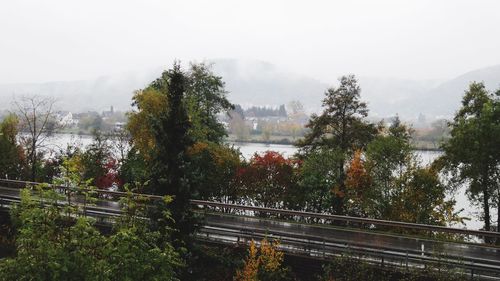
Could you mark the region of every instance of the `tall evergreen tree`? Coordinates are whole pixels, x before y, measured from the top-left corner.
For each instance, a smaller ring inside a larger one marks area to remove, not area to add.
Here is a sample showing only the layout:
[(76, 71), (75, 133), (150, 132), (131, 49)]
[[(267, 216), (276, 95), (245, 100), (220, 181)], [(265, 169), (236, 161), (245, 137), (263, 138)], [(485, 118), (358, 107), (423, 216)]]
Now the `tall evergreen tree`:
[(191, 197), (191, 191), (190, 184), (185, 173), (185, 168), (188, 161), (187, 148), (191, 146), (193, 142), (188, 133), (191, 127), (186, 108), (183, 101), (186, 87), (186, 76), (182, 71), (179, 64), (176, 63), (172, 69), (163, 73), (162, 77), (152, 82), (150, 86), (168, 97), (168, 104), (164, 111), (153, 119), (153, 131), (155, 136), (156, 146), (156, 154), (153, 161), (152, 174), (150, 185), (154, 193), (161, 195), (172, 195), (174, 199), (170, 206), (176, 227), (180, 231), (173, 237), (178, 239), (177, 244), (188, 241), (188, 236), (194, 229), (194, 223), (189, 201)]

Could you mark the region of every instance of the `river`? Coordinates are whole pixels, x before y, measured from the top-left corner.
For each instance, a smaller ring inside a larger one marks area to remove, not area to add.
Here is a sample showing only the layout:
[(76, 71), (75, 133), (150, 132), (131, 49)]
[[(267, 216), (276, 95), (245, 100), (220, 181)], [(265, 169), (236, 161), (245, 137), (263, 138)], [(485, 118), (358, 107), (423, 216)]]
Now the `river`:
[[(250, 159), (254, 153), (261, 153), (270, 150), (278, 152), (287, 157), (291, 156), (297, 152), (297, 148), (292, 145), (269, 144), (257, 143), (241, 143), (235, 142), (230, 144), (239, 149), (245, 159)], [(465, 193), (465, 187), (462, 187), (453, 194), (448, 195), (449, 198), (454, 197), (456, 201), (456, 210), (464, 209), (459, 215), (471, 218), (470, 221), (466, 221), (466, 227), (469, 229), (480, 229), (484, 224), (478, 219), (478, 215), (480, 212), (480, 208), (470, 203)], [(93, 138), (90, 136), (82, 136), (66, 134), (61, 134), (53, 137), (48, 140), (49, 147), (58, 150), (57, 148), (64, 148), (69, 143), (77, 144), (83, 147), (91, 143)], [(433, 151), (417, 150), (416, 152), (422, 164), (426, 165), (430, 163), (442, 153), (438, 151)], [(496, 212), (492, 212), (492, 217), (496, 218)]]

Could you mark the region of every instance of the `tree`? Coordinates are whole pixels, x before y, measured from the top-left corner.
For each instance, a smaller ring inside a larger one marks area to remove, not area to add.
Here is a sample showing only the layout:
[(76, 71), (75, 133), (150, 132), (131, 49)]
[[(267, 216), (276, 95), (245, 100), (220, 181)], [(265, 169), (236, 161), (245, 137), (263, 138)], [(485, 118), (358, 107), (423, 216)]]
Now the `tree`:
[[(194, 222), (188, 199), (217, 194), (212, 189), (216, 186), (224, 186), (224, 183), (214, 183), (215, 179), (223, 180), (214, 172), (203, 169), (216, 167), (220, 163), (207, 163), (203, 161), (219, 161), (215, 157), (218, 153), (225, 154), (222, 142), (226, 132), (223, 124), (218, 121), (218, 115), (233, 109), (232, 105), (227, 99), (222, 78), (213, 74), (207, 64), (191, 64), (188, 72), (183, 72), (177, 62), (172, 69), (162, 73), (161, 77), (155, 80), (144, 89), (136, 92), (133, 99), (134, 112), (130, 113), (127, 128), (131, 136), (131, 148), (121, 170), (121, 175), (135, 187), (142, 187), (141, 181), (147, 187), (147, 191), (162, 195), (167, 194), (174, 196), (174, 200), (171, 205), (179, 233), (175, 236), (180, 240), (189, 240), (189, 235), (194, 229)], [(215, 184), (209, 187), (205, 184)], [(208, 178), (211, 174), (215, 178)], [(200, 147), (208, 148), (199, 150)]]
[(368, 160), (367, 166), (373, 179), (377, 184), (378, 192), (390, 192), (394, 176), (401, 176), (406, 166), (413, 156), (411, 144), (411, 130), (405, 125), (400, 122), (399, 118), (396, 118), (386, 132), (381, 134), (376, 137), (367, 145), (366, 153)]
[(187, 78), (177, 62), (171, 70), (163, 72), (162, 77), (157, 79), (150, 84), (149, 87), (167, 96), (168, 106), (164, 108), (161, 114), (152, 120), (152, 128), (156, 145), (155, 155), (152, 161), (151, 179), (149, 185), (153, 192), (160, 195), (172, 195), (174, 199), (171, 205), (172, 213), (173, 218), (179, 231), (175, 236), (177, 239), (176, 245), (181, 245), (189, 241), (189, 236), (194, 230), (194, 218), (191, 210), (189, 201), (195, 191), (191, 190), (192, 185), (190, 184), (186, 170), (189, 160), (187, 149), (194, 144), (189, 132), (192, 125), (189, 119), (187, 110), (185, 106), (184, 100)]
[(231, 132), (235, 134), (238, 140), (247, 140), (249, 137), (250, 133), (250, 129), (247, 125), (244, 120), (239, 114), (235, 113), (231, 115), (230, 124), (229, 124)]
[(152, 124), (154, 119), (163, 114), (168, 105), (168, 95), (152, 87), (148, 87), (145, 89), (136, 91), (132, 99), (132, 106), (136, 108), (136, 111), (128, 112), (128, 122), (126, 128), (130, 133), (133, 146), (132, 153), (140, 153), (146, 161), (151, 159), (155, 153), (156, 146), (156, 142)]
[(190, 176), (190, 180), (193, 186), (195, 186), (196, 194), (191, 195), (195, 198), (206, 200), (213, 200), (218, 202), (235, 203), (243, 203), (238, 200), (239, 196), (235, 179), (236, 173), (242, 164), (240, 158), (240, 152), (231, 147), (210, 142), (197, 142), (187, 150), (190, 160), (187, 168), (187, 172)]
[(204, 63), (195, 64), (191, 62), (190, 68), (186, 76), (186, 84), (185, 103), (192, 125), (190, 132), (191, 136), (194, 141), (221, 143), (227, 134), (225, 128), (217, 119), (218, 115), (224, 112), (227, 113), (236, 108), (226, 98), (227, 92), (224, 88), (224, 83), (221, 77), (215, 75), (211, 70), (211, 66)]
[(248, 255), (244, 262), (243, 269), (237, 270), (235, 278), (236, 281), (244, 281), (289, 280), (293, 279), (288, 268), (283, 266), (284, 256), (283, 252), (279, 251), (279, 241), (270, 242), (265, 238), (260, 241), (260, 247), (257, 247), (256, 243), (252, 240), (248, 251)]
[[(340, 86), (337, 88), (329, 88), (325, 93), (325, 97), (323, 101), (323, 112), (320, 116), (313, 114), (307, 126), (310, 130), (298, 144), (305, 154), (318, 149), (322, 150), (333, 149), (340, 153), (340, 156), (335, 164), (336, 173), (337, 177), (335, 181), (335, 189), (339, 190), (341, 194), (345, 192), (345, 168), (348, 157), (355, 150), (365, 147), (368, 142), (372, 139), (376, 132), (375, 126), (363, 120), (368, 114), (368, 110), (366, 104), (360, 101), (360, 88), (355, 77), (352, 75), (340, 77)], [(336, 204), (335, 214), (344, 214), (344, 209), (343, 200), (339, 200), (339, 204)]]
[(363, 184), (369, 182), (368, 186), (364, 188), (363, 200), (360, 207), (365, 214), (373, 218), (428, 224), (446, 225), (450, 223), (462, 222), (462, 220), (454, 210), (455, 201), (446, 199), (446, 189), (444, 184), (440, 181), (438, 171), (433, 167), (422, 167), (411, 147), (411, 129), (401, 123), (397, 117), (390, 127), (377, 137), (367, 146), (363, 168), (367, 173), (368, 181), (362, 181)]
[(19, 121), (16, 115), (12, 114), (6, 117), (0, 124), (0, 178), (19, 179), (22, 174), (23, 168), (24, 152), (21, 147), (17, 144), (18, 132), (18, 125)]
[(295, 182), (294, 163), (292, 160), (284, 158), (281, 154), (273, 151), (268, 151), (260, 155), (256, 153), (250, 160), (248, 165), (237, 170), (237, 181), (240, 187), (240, 194), (246, 199), (247, 203), (257, 206), (279, 208), (283, 208), (287, 201), (286, 197), (294, 188)]
[[(189, 130), (190, 137), (195, 141), (221, 143), (226, 134), (224, 126), (218, 121), (217, 116), (224, 112), (228, 112), (235, 107), (227, 100), (223, 82), (221, 77), (217, 76), (211, 71), (210, 66), (203, 63), (198, 64), (192, 63), (188, 72), (183, 74), (184, 83), (183, 88), (184, 93), (179, 101), (183, 105), (191, 123)], [(137, 111), (128, 114), (129, 120), (127, 128), (131, 133), (134, 143), (143, 154), (147, 150), (154, 149), (155, 143), (151, 124), (153, 119), (164, 113), (164, 109), (170, 107), (169, 100), (168, 90), (165, 85), (167, 78), (163, 72), (162, 78), (158, 79), (145, 89), (137, 91), (134, 95), (132, 105), (136, 107)]]
[(355, 151), (352, 159), (349, 164), (346, 174), (346, 193), (348, 205), (347, 208), (351, 215), (363, 216), (365, 215), (363, 206), (367, 200), (366, 198), (369, 194), (369, 190), (371, 186), (372, 179), (367, 170), (366, 166), (366, 162), (363, 158), (362, 151), (360, 150)]
[(314, 150), (307, 154), (300, 169), (299, 181), (298, 182), (300, 191), (295, 194), (295, 208), (313, 212), (334, 214), (338, 210), (344, 207), (338, 207), (343, 204), (345, 195), (344, 191), (340, 190), (337, 185), (339, 176), (337, 167), (338, 163), (344, 159), (343, 153), (337, 149), (330, 149), (325, 148)]
[(123, 129), (118, 129), (120, 130), (115, 130), (108, 135), (109, 140), (111, 143), (113, 154), (117, 156), (120, 167), (126, 159), (128, 153), (130, 149), (130, 145), (131, 137), (128, 131)]
[[(36, 181), (37, 171), (37, 166), (41, 157), (40, 153), (45, 144), (46, 139), (50, 133), (49, 131), (49, 125), (54, 118), (54, 106), (55, 100), (49, 98), (38, 96), (32, 96), (30, 97), (22, 97), (20, 101), (15, 101), (14, 103), (17, 108), (17, 115), (20, 120), (20, 131), (26, 134), (20, 136), (21, 145), (25, 148), (31, 172), (30, 177), (31, 181)], [(55, 128), (50, 128), (52, 130)]]
[(87, 131), (98, 130), (102, 130), (104, 126), (103, 118), (96, 112), (90, 112), (81, 118), (78, 124), (78, 127), (83, 130)]
[(82, 178), (86, 180), (91, 180), (93, 185), (99, 188), (109, 188), (114, 185), (121, 186), (122, 182), (118, 176), (118, 163), (114, 156), (111, 144), (107, 136), (103, 135), (100, 131), (93, 131), (93, 142), (87, 146), (85, 150), (81, 155), (80, 159), (83, 171)]
[(439, 119), (431, 123), (431, 127), (430, 131), (429, 131), (420, 137), (420, 139), (432, 142), (433, 146), (437, 149), (445, 139), (449, 138), (449, 121), (445, 119)]
[[(452, 178), (455, 183), (466, 184), (469, 197), (482, 205), (485, 230), (491, 230), (491, 221), (490, 210), (492, 204), (500, 207), (500, 199), (498, 195), (500, 190), (500, 90), (493, 94), (487, 91), (483, 83), (472, 82), (462, 100), (462, 106), (451, 123), (450, 139), (441, 146), (445, 151), (443, 162), (447, 171), (451, 173)], [(497, 218), (500, 219), (500, 211)]]
[(287, 115), (288, 115), (284, 104), (282, 105), (280, 105), (279, 110), (278, 116), (283, 117), (287, 117)]
[(294, 115), (305, 112), (304, 111), (304, 107), (303, 105), (300, 101), (296, 100), (292, 100), (294, 101), (289, 102), (288, 106), (289, 110)]

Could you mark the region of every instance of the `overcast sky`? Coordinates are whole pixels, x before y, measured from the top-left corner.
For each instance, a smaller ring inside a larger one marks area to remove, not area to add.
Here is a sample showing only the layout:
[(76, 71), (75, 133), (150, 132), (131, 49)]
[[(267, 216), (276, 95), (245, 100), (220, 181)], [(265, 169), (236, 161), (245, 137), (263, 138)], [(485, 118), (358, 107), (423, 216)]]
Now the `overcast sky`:
[(416, 0), (319, 1), (227, 0), (182, 1), (72, 0), (4, 0), (0, 6), (0, 83), (55, 81), (89, 79), (102, 75), (145, 69), (170, 64), (175, 57), (183, 61), (225, 58), (252, 59), (270, 62), (287, 71), (303, 74), (328, 82), (334, 81), (340, 74), (353, 73), (362, 76), (393, 77), (415, 79), (441, 79), (450, 78), (471, 70), (500, 63), (500, 1)]

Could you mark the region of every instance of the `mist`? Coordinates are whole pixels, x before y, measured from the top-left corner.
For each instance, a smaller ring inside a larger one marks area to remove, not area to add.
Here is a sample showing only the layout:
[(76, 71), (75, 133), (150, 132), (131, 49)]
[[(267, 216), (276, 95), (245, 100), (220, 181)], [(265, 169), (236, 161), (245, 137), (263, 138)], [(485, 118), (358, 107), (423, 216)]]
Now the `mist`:
[(46, 1), (22, 0), (4, 2), (0, 11), (0, 62), (0, 84), (85, 80), (132, 71), (142, 71), (155, 67), (167, 67), (176, 59), (183, 61), (229, 58), (265, 61), (291, 72), (310, 77), (331, 85), (341, 74), (352, 73), (362, 76), (418, 80), (451, 79), (466, 72), (500, 63), (500, 19), (498, 15), (500, 3), (494, 0), (474, 1), (316, 1), (312, 2), (298, 1), (127, 1), (72, 1), (54, 0)]

